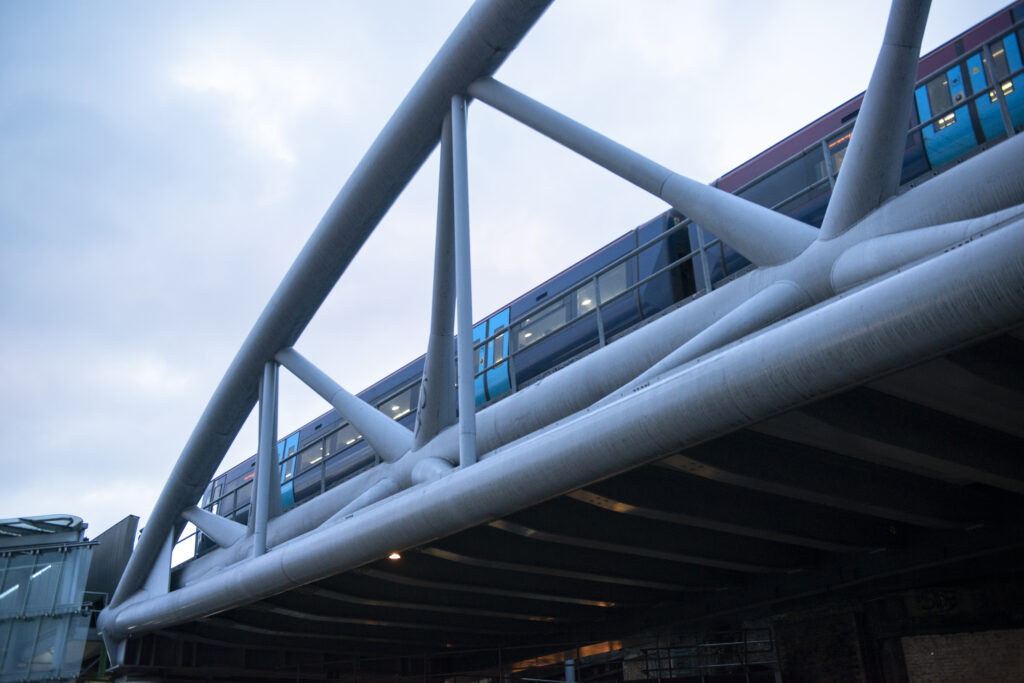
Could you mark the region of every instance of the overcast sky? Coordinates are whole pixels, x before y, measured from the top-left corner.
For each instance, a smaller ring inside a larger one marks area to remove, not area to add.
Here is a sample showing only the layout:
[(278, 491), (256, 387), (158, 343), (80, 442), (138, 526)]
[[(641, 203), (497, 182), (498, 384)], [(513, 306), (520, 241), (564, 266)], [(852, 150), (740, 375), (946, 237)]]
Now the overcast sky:
[[(214, 388), (283, 274), (366, 149), (469, 5), (465, 0), (386, 2), (40, 2), (0, 0), (0, 418), (8, 445), (1, 456), (0, 518), (66, 512), (83, 517), (97, 534), (130, 512), (145, 518)], [(707, 183), (864, 89), (888, 15), (886, 2), (558, 0), (496, 75), (499, 79), (685, 175)], [(470, 192), (475, 320), (667, 207), (651, 197), (477, 102), (469, 113)], [(428, 322), (436, 189), (436, 152), (376, 230), (296, 347), (348, 389), (358, 391), (424, 352)], [(989, 0), (934, 0), (924, 50), (936, 46), (1004, 4)], [(283, 372), (281, 434), (289, 432), (328, 407)], [(221, 470), (256, 450), (252, 418)]]

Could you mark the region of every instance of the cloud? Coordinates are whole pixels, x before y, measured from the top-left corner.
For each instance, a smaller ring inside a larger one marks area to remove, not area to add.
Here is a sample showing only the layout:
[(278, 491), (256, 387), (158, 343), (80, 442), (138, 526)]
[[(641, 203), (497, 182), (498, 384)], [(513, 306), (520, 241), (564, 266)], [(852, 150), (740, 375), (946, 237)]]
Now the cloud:
[(318, 72), (308, 64), (288, 61), (261, 53), (260, 49), (242, 42), (197, 50), (198, 54), (171, 68), (171, 79), (177, 85), (196, 94), (214, 98), (219, 105), (222, 124), (234, 135), (269, 159), (290, 165), (296, 162), (295, 146), (290, 137), (304, 114), (319, 106), (330, 105), (327, 84)]

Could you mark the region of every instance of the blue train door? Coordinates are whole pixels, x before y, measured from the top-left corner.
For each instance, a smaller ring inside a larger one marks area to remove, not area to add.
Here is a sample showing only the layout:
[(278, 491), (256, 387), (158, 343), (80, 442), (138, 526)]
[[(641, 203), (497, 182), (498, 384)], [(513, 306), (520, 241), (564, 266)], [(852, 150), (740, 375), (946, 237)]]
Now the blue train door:
[(961, 67), (958, 65), (939, 75), (915, 90), (915, 97), (919, 118), (923, 121), (945, 112), (940, 118), (921, 129), (928, 158), (933, 167), (938, 167), (957, 158), (978, 144), (978, 143), (966, 104), (950, 111), (946, 111), (955, 105), (965, 101), (966, 93)]
[(511, 386), (508, 362), (509, 340), (508, 330), (510, 309), (506, 309), (474, 327), (475, 385), (476, 404), (480, 405), (504, 394), (511, 390)]
[(278, 442), (277, 447), (278, 456), (281, 473), (281, 489), (282, 509), (287, 509), (295, 504), (293, 484), (292, 480), (294, 473), (297, 458), (293, 457), (296, 453), (300, 434), (296, 433)]
[(983, 95), (976, 100), (976, 109), (986, 140), (990, 140), (1006, 133), (997, 97), (997, 92), (1001, 94), (1007, 104), (1013, 125), (1020, 126), (1024, 120), (1024, 76), (1018, 76), (1010, 81), (1007, 77), (1010, 73), (1022, 68), (1021, 50), (1016, 35), (1011, 34), (989, 45), (992, 58), (991, 70), (997, 86), (993, 87), (989, 84), (982, 55), (978, 53), (970, 57), (967, 62), (968, 71), (972, 88), (976, 92), (988, 91), (987, 95)]

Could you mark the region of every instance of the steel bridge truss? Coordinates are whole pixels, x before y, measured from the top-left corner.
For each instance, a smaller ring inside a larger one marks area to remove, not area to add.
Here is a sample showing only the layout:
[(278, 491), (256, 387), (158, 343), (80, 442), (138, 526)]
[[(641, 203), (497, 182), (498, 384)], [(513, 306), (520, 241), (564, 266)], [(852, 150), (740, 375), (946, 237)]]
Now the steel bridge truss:
[[(894, 0), (882, 47), (821, 230), (677, 174), (494, 80), (493, 74), (549, 4), (549, 0), (478, 0), (419, 79), (339, 193), (244, 341), (190, 437), (152, 512), (117, 590), (98, 622), (114, 660), (127, 639), (257, 601), (506, 515), (721, 436), (919, 361), (1017, 327), (1024, 321), (1024, 142), (1009, 125), (1006, 141), (907, 192), (896, 194), (928, 1)], [(474, 402), (465, 111), (470, 98), (489, 105), (659, 197), (745, 256), (757, 268), (477, 413)], [(438, 144), (441, 148), (432, 318), (415, 428), (411, 431), (348, 392), (295, 350), (297, 339), (386, 211)], [(384, 462), (284, 515), (275, 506), (278, 366), (284, 367), (323, 397), (362, 434)], [(196, 507), (204, 490), (255, 403), (259, 403), (259, 443), (252, 522), (247, 527)], [(171, 591), (170, 550), (188, 521), (218, 545), (210, 570)], [(951, 476), (968, 476), (1016, 494), (1024, 493), (1021, 474), (964, 462), (934, 460), (927, 464)], [(699, 419), (685, 416), (699, 403)]]

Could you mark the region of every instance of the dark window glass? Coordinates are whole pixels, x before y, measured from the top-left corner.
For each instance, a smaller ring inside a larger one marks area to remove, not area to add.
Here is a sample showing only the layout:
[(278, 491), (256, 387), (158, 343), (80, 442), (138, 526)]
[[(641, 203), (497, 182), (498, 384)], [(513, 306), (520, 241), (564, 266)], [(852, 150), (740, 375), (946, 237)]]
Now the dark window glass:
[(396, 420), (405, 416), (414, 410), (418, 396), (418, 389), (419, 385), (417, 384), (403, 391), (378, 405), (380, 411)]
[(814, 151), (792, 161), (776, 170), (738, 194), (739, 196), (766, 207), (772, 208), (824, 177), (824, 162), (819, 152)]
[(628, 262), (625, 262), (598, 277), (598, 286), (600, 294), (600, 301), (603, 305), (625, 291), (628, 285)]
[(507, 347), (505, 343), (505, 338), (507, 333), (503, 333), (494, 338), (493, 343), (493, 365), (500, 363), (505, 359), (505, 350)]
[(565, 325), (569, 319), (569, 314), (566, 300), (564, 298), (528, 317), (520, 324), (517, 335), (517, 342), (519, 349), (537, 342), (545, 336)]
[(851, 131), (847, 131), (846, 133), (828, 143), (829, 152), (831, 156), (833, 172), (838, 173), (844, 159), (851, 137)]
[(328, 436), (325, 441), (325, 449), (324, 456), (328, 457), (341, 452), (360, 441), (363, 437), (350, 425), (346, 425), (339, 430)]
[(299, 471), (304, 471), (317, 464), (323, 459), (323, 441), (317, 441), (316, 443), (302, 450), (297, 457), (299, 458)]
[[(950, 91), (948, 76), (944, 74), (933, 79), (926, 85), (926, 89), (931, 110), (931, 115), (934, 116), (951, 107), (953, 103)], [(956, 112), (948, 112), (933, 123), (933, 130), (937, 132), (956, 123)]]
[(992, 66), (994, 78), (998, 81), (1007, 77), (1010, 71), (1007, 52), (1002, 39), (990, 45), (993, 62)]
[(237, 490), (235, 502), (236, 507), (241, 507), (250, 503), (252, 485), (251, 480)]

